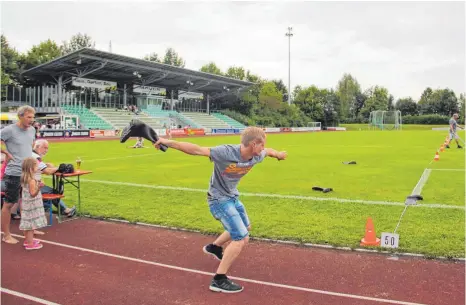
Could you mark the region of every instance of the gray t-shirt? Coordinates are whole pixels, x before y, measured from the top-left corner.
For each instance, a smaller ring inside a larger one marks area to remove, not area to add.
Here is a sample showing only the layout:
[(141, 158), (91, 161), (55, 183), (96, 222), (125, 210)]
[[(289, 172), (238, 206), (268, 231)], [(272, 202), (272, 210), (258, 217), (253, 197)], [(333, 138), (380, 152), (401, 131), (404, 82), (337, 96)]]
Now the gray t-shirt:
[(31, 157), (31, 154), (35, 137), (35, 128), (31, 126), (26, 130), (19, 127), (15, 124), (13, 124), (1, 129), (0, 135), (0, 139), (5, 142), (6, 148), (9, 153), (13, 156), (13, 159), (8, 162), (5, 172), (6, 175), (15, 176), (21, 176), (22, 166), (22, 161), (26, 158)]
[(262, 162), (266, 155), (266, 150), (262, 151), (261, 155), (254, 157), (250, 160), (241, 160), (240, 145), (219, 145), (221, 146), (214, 147), (210, 149), (210, 158), (214, 163), (213, 173), (210, 182), (208, 200), (230, 198), (239, 196), (237, 186), (241, 178), (249, 172), (255, 164)]
[[(449, 120), (450, 127), (452, 124), (453, 126), (452, 125), (453, 129), (452, 127), (454, 133), (455, 131), (456, 133), (457, 124), (456, 120), (452, 118)], [(450, 132), (452, 131), (450, 128)]]

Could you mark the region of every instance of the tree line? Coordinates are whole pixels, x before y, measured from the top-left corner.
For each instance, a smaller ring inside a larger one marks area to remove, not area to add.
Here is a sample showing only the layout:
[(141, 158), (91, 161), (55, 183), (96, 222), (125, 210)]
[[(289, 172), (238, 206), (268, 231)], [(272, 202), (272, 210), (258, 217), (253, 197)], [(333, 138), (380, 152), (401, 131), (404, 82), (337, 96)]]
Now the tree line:
[[(345, 72), (334, 88), (319, 88), (313, 85), (306, 87), (298, 85), (294, 87), (291, 93), (292, 105), (286, 103), (289, 92), (282, 79), (266, 79), (243, 67), (231, 65), (224, 71), (213, 62), (209, 62), (200, 68), (200, 71), (255, 83), (255, 85), (238, 94), (224, 97), (220, 100), (213, 100), (212, 109), (222, 110), (227, 114), (242, 122), (251, 125), (280, 126), (305, 126), (312, 121), (322, 122), (323, 126), (336, 126), (340, 123), (366, 123), (372, 110), (400, 110), (405, 123), (445, 124), (453, 113), (458, 112), (464, 121), (463, 115), (465, 111), (465, 93), (457, 94), (449, 88), (441, 88), (435, 89), (428, 87), (421, 93), (419, 100), (415, 101), (410, 97), (401, 97), (397, 99), (391, 94), (387, 88), (378, 85), (363, 89), (355, 77)], [(95, 43), (90, 35), (78, 33), (72, 36), (69, 40), (58, 43), (49, 39), (41, 42), (24, 53), (19, 52), (9, 44), (5, 36), (1, 35), (1, 84), (24, 84), (25, 80), (21, 76), (22, 72), (36, 66), (85, 47), (95, 48)], [(154, 52), (144, 56), (143, 59), (185, 68), (186, 64), (185, 60), (172, 48), (168, 48), (162, 56)]]

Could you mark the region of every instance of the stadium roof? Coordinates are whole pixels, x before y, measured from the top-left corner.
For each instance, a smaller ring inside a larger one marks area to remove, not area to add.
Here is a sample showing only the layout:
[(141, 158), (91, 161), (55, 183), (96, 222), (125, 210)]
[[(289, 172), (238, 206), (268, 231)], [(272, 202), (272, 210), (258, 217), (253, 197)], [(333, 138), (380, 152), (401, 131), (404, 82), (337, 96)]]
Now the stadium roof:
[(132, 83), (147, 86), (154, 86), (163, 87), (168, 90), (175, 89), (179, 89), (184, 91), (212, 93), (218, 93), (236, 90), (241, 90), (253, 85), (254, 83), (198, 71), (191, 70), (145, 60), (107, 52), (89, 48), (83, 48), (23, 72), (23, 74), (27, 79), (42, 83), (58, 83), (60, 75), (62, 78), (62, 83), (66, 84), (71, 82), (73, 77), (80, 77), (131, 84)]

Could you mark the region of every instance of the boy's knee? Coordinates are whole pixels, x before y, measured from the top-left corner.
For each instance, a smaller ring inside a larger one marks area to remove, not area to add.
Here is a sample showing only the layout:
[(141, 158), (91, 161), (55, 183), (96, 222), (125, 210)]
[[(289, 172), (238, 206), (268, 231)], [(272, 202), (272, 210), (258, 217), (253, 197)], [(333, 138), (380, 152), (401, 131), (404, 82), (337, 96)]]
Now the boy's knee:
[(235, 242), (242, 247), (243, 247), (248, 243), (249, 239), (249, 235), (246, 236), (240, 240), (236, 240), (233, 242)]

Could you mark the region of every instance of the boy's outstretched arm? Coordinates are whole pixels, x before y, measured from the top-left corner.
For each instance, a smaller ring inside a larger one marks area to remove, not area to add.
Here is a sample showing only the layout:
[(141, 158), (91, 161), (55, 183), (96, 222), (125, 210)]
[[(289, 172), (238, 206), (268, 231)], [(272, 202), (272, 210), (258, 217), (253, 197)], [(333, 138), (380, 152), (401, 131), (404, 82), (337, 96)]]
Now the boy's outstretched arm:
[(198, 145), (186, 142), (180, 142), (163, 138), (159, 138), (159, 139), (154, 145), (155, 148), (160, 149), (160, 144), (163, 144), (169, 147), (180, 151), (190, 155), (194, 155), (210, 157), (210, 149), (207, 147), (202, 147)]
[(266, 156), (270, 157), (275, 158), (278, 160), (285, 160), (287, 157), (287, 152), (285, 151), (281, 151), (279, 152), (271, 148), (265, 148), (266, 152)]

